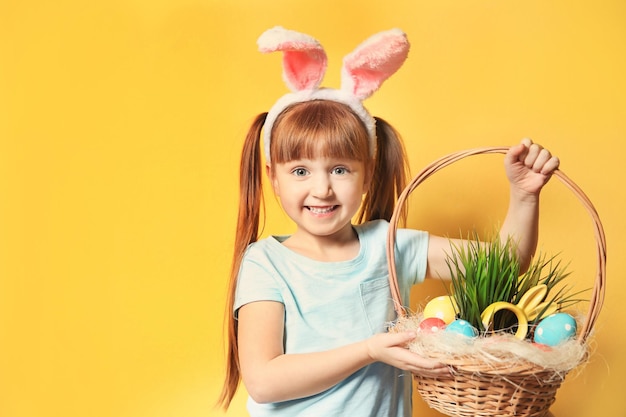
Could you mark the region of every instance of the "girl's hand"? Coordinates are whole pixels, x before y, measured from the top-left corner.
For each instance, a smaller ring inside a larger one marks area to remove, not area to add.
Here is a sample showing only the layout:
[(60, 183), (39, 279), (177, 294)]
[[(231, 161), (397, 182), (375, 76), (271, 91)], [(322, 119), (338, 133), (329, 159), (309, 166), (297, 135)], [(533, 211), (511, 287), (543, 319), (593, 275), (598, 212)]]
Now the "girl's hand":
[(507, 175), (512, 187), (521, 192), (526, 194), (537, 195), (545, 184), (548, 182), (552, 174), (559, 166), (560, 160), (556, 157), (551, 155), (549, 151), (538, 144), (534, 143), (529, 139), (523, 139), (521, 143), (515, 146), (510, 148), (505, 157), (505, 168)]
[(423, 375), (439, 376), (450, 375), (450, 370), (446, 365), (418, 355), (408, 350), (406, 345), (417, 336), (412, 332), (403, 332), (399, 333), (385, 333), (377, 334), (366, 341), (369, 356), (372, 360), (386, 363), (400, 369)]

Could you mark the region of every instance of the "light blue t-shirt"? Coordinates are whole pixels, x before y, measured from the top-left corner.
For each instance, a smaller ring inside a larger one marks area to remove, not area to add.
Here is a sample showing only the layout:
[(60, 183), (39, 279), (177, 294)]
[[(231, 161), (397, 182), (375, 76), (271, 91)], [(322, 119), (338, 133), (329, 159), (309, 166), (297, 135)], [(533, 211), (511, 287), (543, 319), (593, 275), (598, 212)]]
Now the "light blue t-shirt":
[[(359, 237), (360, 251), (354, 259), (340, 262), (320, 262), (295, 253), (280, 243), (287, 237), (270, 237), (251, 244), (244, 257), (239, 275), (234, 308), (235, 314), (240, 307), (253, 301), (275, 301), (285, 306), (285, 350), (286, 354), (314, 352), (331, 349), (366, 339), (377, 333), (385, 332), (388, 324), (396, 319), (388, 279), (388, 269), (386, 257), (386, 240), (389, 222), (378, 220), (354, 227)], [(378, 417), (409, 417), (411, 413), (411, 377), (409, 373), (382, 363), (374, 363), (359, 370), (342, 382), (323, 392), (306, 398), (270, 404), (259, 404), (250, 398), (247, 405), (251, 417), (305, 417), (337, 417), (341, 416)], [(426, 270), (428, 234), (422, 231), (399, 229), (396, 238), (396, 264), (398, 280), (404, 305), (408, 305), (411, 286), (422, 281)]]

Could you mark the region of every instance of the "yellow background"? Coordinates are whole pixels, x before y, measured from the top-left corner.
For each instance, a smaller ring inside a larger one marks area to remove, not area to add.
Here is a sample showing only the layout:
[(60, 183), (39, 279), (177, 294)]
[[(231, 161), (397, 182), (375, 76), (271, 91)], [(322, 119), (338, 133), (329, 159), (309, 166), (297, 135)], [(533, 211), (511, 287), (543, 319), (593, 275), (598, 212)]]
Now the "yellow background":
[[(5, 0), (0, 3), (0, 417), (200, 417), (225, 415), (213, 407), (222, 382), (223, 358), (222, 318), (237, 206), (237, 169), (242, 140), (250, 120), (286, 91), (280, 75), (280, 56), (257, 53), (255, 41), (264, 30), (277, 24), (311, 34), (325, 44), (330, 60), (325, 85), (338, 86), (341, 58), (371, 33), (398, 26), (407, 32), (413, 47), (407, 64), (366, 104), (374, 114), (386, 118), (404, 134), (414, 173), (437, 157), (468, 147), (513, 144), (528, 135), (562, 158), (562, 169), (586, 191), (601, 215), (609, 239), (608, 292), (594, 340), (595, 355), (583, 371), (567, 378), (551, 411), (558, 417), (623, 417), (626, 409), (625, 308), (625, 241), (624, 143), (626, 135), (626, 2), (621, 0), (575, 1), (441, 0), (346, 1), (172, 0)], [(499, 156), (483, 156), (443, 171), (416, 193), (412, 223), (441, 234), (488, 227), (501, 219), (506, 205), (506, 186)], [(543, 193), (541, 249), (571, 261), (572, 281), (583, 287), (591, 286), (595, 265), (590, 220), (576, 199), (554, 180)], [(270, 196), (266, 231), (288, 232), (291, 227)], [(415, 291), (413, 308), (442, 289), (436, 282)], [(245, 394), (242, 389), (227, 416), (244, 416)], [(416, 396), (415, 416), (437, 416)]]

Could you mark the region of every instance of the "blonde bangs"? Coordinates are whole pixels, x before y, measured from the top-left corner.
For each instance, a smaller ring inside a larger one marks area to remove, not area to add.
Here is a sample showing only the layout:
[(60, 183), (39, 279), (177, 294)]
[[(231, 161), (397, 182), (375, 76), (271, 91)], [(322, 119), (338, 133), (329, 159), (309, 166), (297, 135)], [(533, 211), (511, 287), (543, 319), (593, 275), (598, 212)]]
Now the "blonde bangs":
[(300, 159), (312, 159), (320, 157), (332, 157), (353, 159), (367, 163), (371, 159), (370, 152), (369, 137), (364, 124), (346, 105), (332, 101), (322, 100), (315, 100), (296, 104), (286, 109), (277, 119), (273, 128), (270, 147), (271, 161), (278, 163), (283, 163)]

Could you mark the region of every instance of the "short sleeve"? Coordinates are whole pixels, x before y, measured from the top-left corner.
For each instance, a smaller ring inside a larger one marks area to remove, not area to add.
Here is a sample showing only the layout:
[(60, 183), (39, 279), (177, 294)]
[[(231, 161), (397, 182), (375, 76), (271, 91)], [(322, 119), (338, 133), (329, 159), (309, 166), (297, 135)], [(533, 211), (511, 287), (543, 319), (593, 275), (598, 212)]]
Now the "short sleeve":
[(244, 257), (239, 273), (238, 278), (233, 309), (235, 316), (237, 315), (237, 310), (242, 306), (249, 303), (257, 301), (274, 301), (283, 303), (280, 287), (280, 283), (263, 262), (248, 251)]
[(395, 255), (397, 276), (400, 286), (403, 290), (406, 304), (407, 304), (411, 286), (423, 282), (426, 274), (428, 249), (429, 234), (424, 231), (408, 229), (398, 229), (396, 233), (396, 251)]

